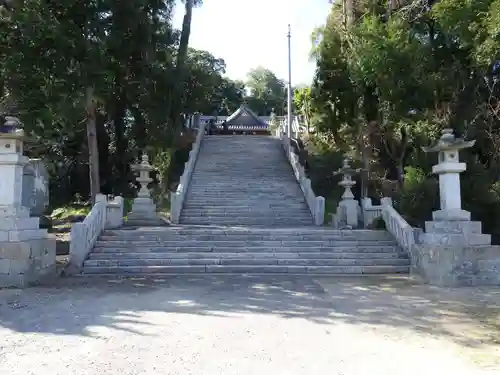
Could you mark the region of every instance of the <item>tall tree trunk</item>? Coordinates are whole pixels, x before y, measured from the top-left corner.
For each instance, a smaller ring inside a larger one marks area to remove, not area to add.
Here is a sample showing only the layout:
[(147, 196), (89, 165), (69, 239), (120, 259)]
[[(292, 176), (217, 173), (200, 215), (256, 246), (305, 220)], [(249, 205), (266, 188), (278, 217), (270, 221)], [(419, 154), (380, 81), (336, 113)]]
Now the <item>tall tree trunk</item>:
[(99, 163), (99, 157), (97, 140), (96, 117), (96, 104), (94, 96), (94, 88), (89, 86), (86, 90), (86, 102), (87, 122), (86, 126), (89, 157), (89, 169), (90, 191), (92, 206), (95, 202), (96, 195), (100, 192)]
[(343, 6), (344, 14), (344, 18), (345, 26), (348, 27), (352, 26), (354, 24), (355, 20), (354, 4), (354, 0), (344, 0)]
[(115, 135), (116, 152), (115, 155), (115, 167), (118, 175), (115, 178), (115, 188), (120, 192), (126, 191), (128, 183), (127, 176), (128, 169), (127, 162), (127, 152), (129, 145), (129, 141), (125, 134), (125, 124), (126, 106), (125, 93), (120, 92), (112, 112), (112, 118)]
[(185, 79), (185, 64), (187, 56), (189, 42), (192, 14), (194, 4), (194, 0), (185, 0), (185, 14), (183, 20), (181, 35), (178, 50), (176, 64), (176, 71), (174, 88), (172, 91), (170, 101), (171, 104), (170, 109), (170, 119), (171, 123), (170, 125), (173, 131), (172, 136), (175, 136), (176, 131), (181, 125), (180, 110), (182, 99), (181, 99), (184, 87)]

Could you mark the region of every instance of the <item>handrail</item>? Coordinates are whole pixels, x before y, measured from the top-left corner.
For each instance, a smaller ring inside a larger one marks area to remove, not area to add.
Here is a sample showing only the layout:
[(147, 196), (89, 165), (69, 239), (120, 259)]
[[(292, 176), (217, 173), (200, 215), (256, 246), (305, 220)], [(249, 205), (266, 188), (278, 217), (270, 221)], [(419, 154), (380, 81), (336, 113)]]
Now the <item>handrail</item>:
[(180, 215), (184, 201), (191, 179), (192, 173), (194, 169), (201, 145), (202, 141), (204, 137), (206, 124), (202, 123), (199, 127), (197, 136), (190, 152), (188, 160), (185, 164), (184, 171), (180, 179), (179, 183), (175, 192), (171, 192), (170, 196), (171, 204), (171, 221), (174, 223), (179, 223)]
[(78, 270), (83, 266), (83, 263), (94, 246), (98, 238), (104, 229), (106, 224), (107, 200), (106, 196), (98, 194), (94, 205), (89, 213), (81, 223), (73, 223), (70, 234), (70, 248), (69, 252), (70, 256), (70, 263), (72, 267)]
[(392, 205), (392, 200), (389, 198), (381, 198), (382, 213), (382, 217), (385, 223), (387, 229), (394, 237), (401, 248), (411, 254), (413, 247), (416, 243), (416, 234), (418, 230), (410, 225), (395, 209)]
[(383, 211), (383, 205), (373, 206), (371, 198), (366, 197), (361, 200), (361, 215), (364, 228), (368, 227), (378, 218), (382, 217)]
[(299, 158), (292, 150), (288, 136), (281, 132), (281, 142), (287, 159), (292, 167), (295, 177), (301, 188), (310, 211), (313, 217), (315, 225), (320, 226), (324, 224), (325, 201), (324, 197), (316, 196), (312, 188), (310, 179), (306, 177), (306, 174), (304, 168), (300, 163)]

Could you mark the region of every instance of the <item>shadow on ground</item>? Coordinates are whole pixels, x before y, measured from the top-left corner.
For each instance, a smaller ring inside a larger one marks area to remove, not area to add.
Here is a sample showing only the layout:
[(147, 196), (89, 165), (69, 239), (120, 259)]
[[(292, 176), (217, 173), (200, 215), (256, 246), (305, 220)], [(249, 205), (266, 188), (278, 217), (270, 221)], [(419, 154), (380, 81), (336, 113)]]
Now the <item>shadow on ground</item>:
[(0, 290), (0, 327), (20, 332), (39, 332), (66, 335), (92, 335), (90, 327), (103, 326), (142, 334), (140, 327), (146, 323), (138, 318), (142, 312), (163, 312), (169, 314), (194, 314), (204, 316), (218, 316), (233, 319), (241, 318), (242, 314), (255, 314), (274, 315), (286, 319), (305, 319), (319, 324), (330, 325), (340, 323), (355, 325), (368, 325), (374, 328), (395, 329), (405, 329), (446, 338), (466, 347), (479, 348), (483, 346), (495, 346), (500, 344), (500, 289), (490, 288), (471, 288), (447, 289), (420, 285), (406, 279), (392, 279), (326, 278), (314, 280), (306, 277), (173, 277), (162, 279), (126, 279), (116, 280), (60, 279), (55, 285), (21, 290)]

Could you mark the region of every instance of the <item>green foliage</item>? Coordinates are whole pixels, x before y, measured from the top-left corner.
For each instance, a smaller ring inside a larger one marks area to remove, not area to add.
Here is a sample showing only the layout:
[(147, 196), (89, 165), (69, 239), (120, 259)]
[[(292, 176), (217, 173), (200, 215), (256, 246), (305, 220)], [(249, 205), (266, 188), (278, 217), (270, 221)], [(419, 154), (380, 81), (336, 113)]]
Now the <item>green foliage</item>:
[(397, 209), (412, 226), (423, 227), (425, 220), (431, 220), (431, 212), (439, 208), (438, 184), (435, 178), (431, 177), (421, 169), (417, 167), (408, 167), (405, 168), (405, 177), (404, 181), (397, 204)]
[[(491, 234), (498, 230), (497, 191), (496, 181), (500, 172), (500, 119), (499, 50), (500, 0), (439, 0), (430, 8), (418, 2), (400, 4), (387, 12), (387, 2), (364, 0), (355, 3), (353, 12), (347, 15), (339, 2), (333, 4), (324, 27), (315, 31), (313, 53), (317, 62), (317, 70), (311, 92), (311, 122), (316, 129), (318, 138), (326, 139), (330, 148), (349, 154), (359, 165), (369, 169), (373, 180), (384, 182), (398, 181), (395, 197), (400, 211), (412, 225), (421, 225), (439, 207), (436, 178), (431, 175), (431, 166), (436, 163), (436, 155), (425, 155), (421, 149), (437, 139), (442, 128), (451, 126), (459, 136), (476, 139), (476, 147), (464, 154), (468, 162), (468, 170), (462, 177), (464, 207), (472, 212), (473, 217), (480, 219)], [(330, 178), (326, 172), (322, 183), (326, 185)], [(336, 161), (326, 161), (332, 171)]]
[(386, 225), (384, 219), (381, 217), (379, 217), (375, 219), (368, 228), (370, 229), (379, 230), (386, 230)]
[(342, 190), (338, 185), (338, 177), (333, 174), (341, 167), (344, 156), (340, 149), (332, 148), (326, 140), (320, 137), (314, 136), (309, 136), (304, 142), (306, 157), (307, 173), (316, 194), (327, 198), (332, 197), (338, 200)]
[(251, 94), (249, 97), (245, 98), (249, 106), (260, 116), (269, 116), (273, 111), (276, 115), (281, 116), (285, 115), (286, 101), (286, 96), (285, 85), (283, 81), (277, 78), (273, 72), (263, 67), (259, 66), (248, 73), (247, 78), (246, 87), (250, 90)]

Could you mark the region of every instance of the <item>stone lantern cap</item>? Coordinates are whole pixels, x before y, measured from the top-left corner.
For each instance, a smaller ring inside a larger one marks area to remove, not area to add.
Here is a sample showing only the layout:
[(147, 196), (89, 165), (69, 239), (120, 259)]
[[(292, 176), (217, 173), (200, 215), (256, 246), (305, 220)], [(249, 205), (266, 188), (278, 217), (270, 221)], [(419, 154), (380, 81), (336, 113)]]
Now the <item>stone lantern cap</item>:
[(5, 116), (1, 115), (0, 118), (0, 137), (7, 138), (19, 138), (24, 137), (24, 131), (22, 128), (22, 124), (20, 120), (16, 117), (12, 116)]
[(149, 158), (147, 154), (143, 154), (141, 158), (141, 162), (137, 164), (131, 166), (132, 170), (135, 171), (150, 171), (154, 169), (154, 167), (150, 165), (149, 160)]
[(343, 164), (341, 168), (339, 168), (335, 173), (334, 171), (334, 175), (340, 175), (340, 174), (352, 176), (362, 172), (362, 170), (361, 168), (357, 168), (357, 169), (351, 167), (349, 159), (345, 158), (343, 161)]
[(456, 138), (453, 132), (453, 129), (447, 128), (442, 130), (442, 134), (440, 138), (432, 145), (428, 147), (422, 147), (422, 150), (427, 153), (430, 152), (436, 152), (455, 151), (472, 147), (475, 144), (475, 140), (470, 141), (466, 141), (462, 138)]

